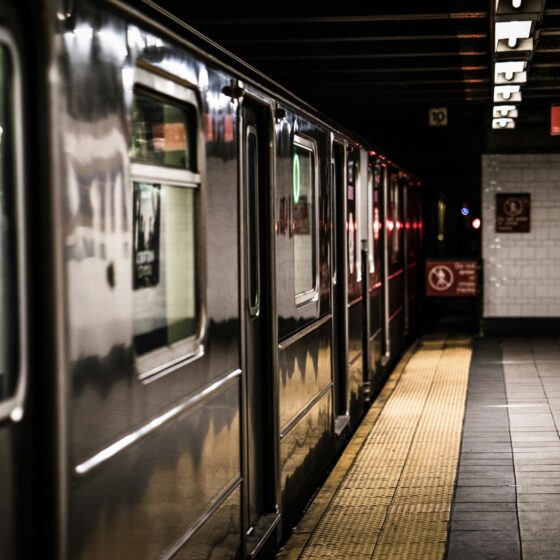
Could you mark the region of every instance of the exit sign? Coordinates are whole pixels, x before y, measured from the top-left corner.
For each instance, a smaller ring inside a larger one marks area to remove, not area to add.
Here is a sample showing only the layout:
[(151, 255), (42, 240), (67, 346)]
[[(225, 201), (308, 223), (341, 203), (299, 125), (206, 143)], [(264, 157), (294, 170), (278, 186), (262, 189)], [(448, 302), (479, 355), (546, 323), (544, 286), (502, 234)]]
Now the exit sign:
[(448, 125), (448, 112), (446, 107), (439, 108), (430, 108), (429, 113), (429, 126), (439, 127)]
[(560, 106), (551, 106), (551, 127), (550, 134), (554, 136), (560, 135)]

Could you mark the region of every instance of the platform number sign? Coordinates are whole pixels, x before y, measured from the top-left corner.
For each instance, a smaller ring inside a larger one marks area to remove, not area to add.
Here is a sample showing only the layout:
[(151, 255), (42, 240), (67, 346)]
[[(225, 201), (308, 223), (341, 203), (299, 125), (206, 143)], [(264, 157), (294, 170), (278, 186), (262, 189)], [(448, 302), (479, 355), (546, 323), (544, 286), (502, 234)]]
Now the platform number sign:
[(440, 108), (430, 108), (429, 113), (429, 125), (433, 127), (439, 127), (448, 125), (448, 112), (446, 107), (442, 107)]

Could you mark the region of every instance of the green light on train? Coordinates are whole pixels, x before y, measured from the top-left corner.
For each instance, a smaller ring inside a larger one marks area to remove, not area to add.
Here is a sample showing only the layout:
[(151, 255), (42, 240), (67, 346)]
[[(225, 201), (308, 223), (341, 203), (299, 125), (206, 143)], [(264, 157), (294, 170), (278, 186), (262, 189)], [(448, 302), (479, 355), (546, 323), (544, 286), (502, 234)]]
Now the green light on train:
[(297, 153), (294, 153), (293, 160), (293, 193), (294, 203), (298, 205), (300, 194), (300, 168), (299, 157)]

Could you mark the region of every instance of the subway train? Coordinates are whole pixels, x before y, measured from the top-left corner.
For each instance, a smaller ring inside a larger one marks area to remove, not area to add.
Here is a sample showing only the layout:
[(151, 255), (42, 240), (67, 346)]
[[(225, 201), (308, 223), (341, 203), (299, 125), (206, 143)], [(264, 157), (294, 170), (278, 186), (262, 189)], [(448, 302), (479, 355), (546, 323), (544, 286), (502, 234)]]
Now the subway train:
[(0, 0), (0, 202), (1, 208), (0, 361), (0, 557), (92, 560), (268, 558), (288, 534), (417, 328), (422, 304), (422, 190), (419, 180), (279, 86), (148, 0)]

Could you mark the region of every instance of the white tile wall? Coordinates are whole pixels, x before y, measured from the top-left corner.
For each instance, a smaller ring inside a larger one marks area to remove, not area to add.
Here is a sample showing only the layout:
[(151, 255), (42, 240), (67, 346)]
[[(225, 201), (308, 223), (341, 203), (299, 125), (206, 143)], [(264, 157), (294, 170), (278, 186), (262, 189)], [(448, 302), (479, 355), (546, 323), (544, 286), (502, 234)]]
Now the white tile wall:
[[(484, 261), (484, 317), (560, 317), (560, 155), (553, 154), (517, 155), (506, 155), (491, 154), (482, 156), (482, 254)], [(531, 194), (531, 233), (495, 233), (495, 194), (501, 192), (527, 192)]]

